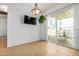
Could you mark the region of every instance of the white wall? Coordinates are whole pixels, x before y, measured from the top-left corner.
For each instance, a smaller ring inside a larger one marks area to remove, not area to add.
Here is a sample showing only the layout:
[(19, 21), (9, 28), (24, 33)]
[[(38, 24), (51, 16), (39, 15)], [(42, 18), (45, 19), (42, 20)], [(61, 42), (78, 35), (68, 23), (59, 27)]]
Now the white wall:
[(7, 16), (3, 15), (0, 15), (0, 37), (5, 36), (7, 33)]
[(27, 6), (26, 8), (26, 5), (21, 6), (21, 4), (8, 4), (8, 21), (7, 19), (8, 23), (7, 33), (8, 31), (7, 36), (8, 36), (7, 39), (7, 43), (8, 47), (14, 46), (17, 45), (26, 43), (35, 41), (40, 40), (39, 28), (39, 24), (35, 25), (24, 24), (23, 22), (24, 18), (24, 15), (27, 15), (32, 16), (30, 13), (31, 8), (30, 11)]
[(46, 30), (46, 25), (47, 21), (46, 23), (47, 20), (45, 20), (43, 24), (40, 24), (40, 39), (42, 40), (46, 40), (46, 35), (47, 31), (46, 33), (47, 28)]

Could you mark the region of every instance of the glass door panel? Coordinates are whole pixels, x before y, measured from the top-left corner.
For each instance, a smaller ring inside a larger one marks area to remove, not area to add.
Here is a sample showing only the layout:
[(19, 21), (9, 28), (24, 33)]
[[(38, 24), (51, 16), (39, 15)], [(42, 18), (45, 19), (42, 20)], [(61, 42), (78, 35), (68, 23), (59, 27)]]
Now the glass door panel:
[(73, 20), (73, 9), (69, 10), (68, 10), (55, 15), (55, 17), (57, 21), (57, 43), (61, 44), (65, 46), (72, 47), (73, 49), (74, 45), (74, 27), (73, 23), (74, 25)]
[(75, 44), (74, 46), (74, 21), (73, 23), (74, 19), (73, 14), (73, 9), (69, 9), (71, 10), (67, 10), (56, 14), (52, 16), (48, 16), (48, 41), (62, 45), (69, 47), (74, 48)]
[(56, 22), (55, 18), (51, 17), (48, 17), (48, 41), (53, 42), (53, 43), (56, 42)]

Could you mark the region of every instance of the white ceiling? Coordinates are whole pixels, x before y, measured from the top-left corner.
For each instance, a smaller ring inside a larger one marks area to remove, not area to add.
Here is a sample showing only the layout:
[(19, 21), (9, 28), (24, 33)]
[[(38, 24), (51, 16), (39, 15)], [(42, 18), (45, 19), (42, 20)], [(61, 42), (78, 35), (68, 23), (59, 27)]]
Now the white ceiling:
[[(14, 6), (21, 9), (26, 9), (26, 10), (30, 10), (31, 11), (31, 9), (33, 9), (35, 5), (34, 5), (34, 3), (6, 3), (6, 4), (0, 4), (0, 5), (12, 5)], [(58, 5), (62, 4), (62, 3), (38, 3), (38, 6), (42, 13)], [(63, 4), (64, 4), (64, 3)], [(1, 7), (0, 7), (1, 8)]]
[(0, 11), (8, 12), (7, 11), (8, 7), (5, 5), (0, 5)]
[[(1, 8), (3, 7), (1, 5), (11, 5), (9, 4), (13, 5), (16, 5), (16, 7), (19, 6), (21, 8), (30, 9), (34, 8), (34, 3), (10, 3), (8, 4), (7, 2), (6, 4), (0, 4), (0, 7)], [(43, 12), (59, 4), (60, 3), (56, 4), (58, 3), (38, 3), (38, 6), (41, 11), (42, 12)]]
[[(38, 6), (42, 13), (43, 12), (44, 12), (53, 7), (57, 5), (56, 3), (39, 3)], [(34, 7), (34, 4), (33, 5)], [(32, 8), (33, 8), (33, 7), (32, 6)]]

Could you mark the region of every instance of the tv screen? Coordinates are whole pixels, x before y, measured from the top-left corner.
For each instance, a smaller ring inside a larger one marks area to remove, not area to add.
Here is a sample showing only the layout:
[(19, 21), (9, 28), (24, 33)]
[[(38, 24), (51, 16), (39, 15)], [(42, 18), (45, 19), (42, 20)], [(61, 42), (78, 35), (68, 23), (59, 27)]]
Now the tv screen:
[(24, 16), (24, 22), (25, 24), (29, 24), (29, 16), (25, 15)]
[(34, 17), (30, 17), (29, 21), (31, 25), (32, 24), (35, 25), (36, 23), (36, 18)]
[(24, 22), (25, 24), (29, 24), (36, 25), (37, 21), (36, 22), (37, 18), (33, 17), (30, 17), (26, 15), (24, 15)]

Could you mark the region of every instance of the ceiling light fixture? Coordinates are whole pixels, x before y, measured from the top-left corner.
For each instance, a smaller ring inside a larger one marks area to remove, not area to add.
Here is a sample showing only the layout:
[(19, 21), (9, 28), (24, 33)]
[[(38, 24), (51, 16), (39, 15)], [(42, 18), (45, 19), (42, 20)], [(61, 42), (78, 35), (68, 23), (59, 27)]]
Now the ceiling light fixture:
[(32, 13), (35, 15), (37, 15), (41, 12), (39, 8), (38, 7), (37, 3), (35, 3), (35, 7), (32, 9)]

